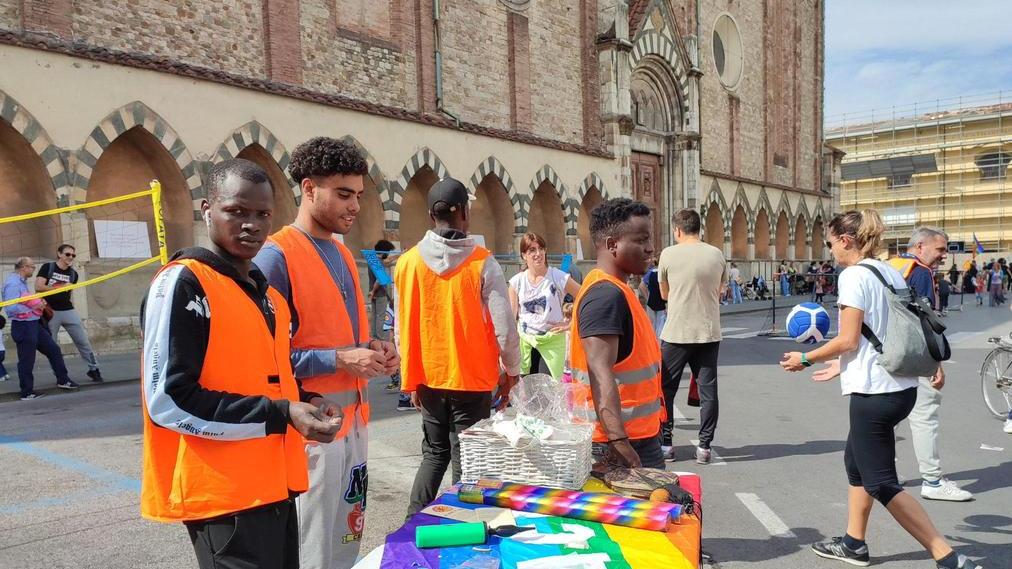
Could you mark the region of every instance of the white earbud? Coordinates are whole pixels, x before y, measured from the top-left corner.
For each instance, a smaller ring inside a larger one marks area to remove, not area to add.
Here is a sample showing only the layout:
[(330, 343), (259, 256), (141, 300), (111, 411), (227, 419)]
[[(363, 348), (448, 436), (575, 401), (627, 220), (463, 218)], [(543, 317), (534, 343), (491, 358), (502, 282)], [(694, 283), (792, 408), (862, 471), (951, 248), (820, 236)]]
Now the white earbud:
[(203, 213), (203, 217), (205, 222), (209, 227), (210, 224), (210, 220), (209, 211), (204, 211)]

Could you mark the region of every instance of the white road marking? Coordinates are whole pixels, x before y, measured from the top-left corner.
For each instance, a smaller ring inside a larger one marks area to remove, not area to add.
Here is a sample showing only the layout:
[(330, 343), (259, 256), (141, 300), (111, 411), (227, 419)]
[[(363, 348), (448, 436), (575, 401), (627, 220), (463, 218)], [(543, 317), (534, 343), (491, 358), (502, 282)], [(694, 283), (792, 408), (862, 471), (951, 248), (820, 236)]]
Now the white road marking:
[(751, 331), (749, 332), (740, 333), (734, 334), (722, 334), (722, 339), (745, 339), (755, 337), (759, 334), (759, 332)]
[[(711, 448), (711, 459), (710, 466), (723, 466), (727, 464), (724, 460), (716, 451), (716, 450)], [(693, 446), (698, 447), (699, 441), (695, 439), (690, 441)]]
[(689, 421), (689, 419), (678, 409), (677, 405), (674, 405), (672, 411), (672, 418), (676, 421)]
[(772, 537), (776, 537), (794, 539), (797, 537), (783, 521), (780, 517), (775, 514), (756, 494), (750, 493), (736, 493), (736, 496), (753, 515), (767, 530)]
[(747, 330), (747, 328), (737, 327), (728, 327), (726, 328), (721, 328), (721, 334), (723, 335), (729, 333), (735, 332), (739, 332), (745, 330)]

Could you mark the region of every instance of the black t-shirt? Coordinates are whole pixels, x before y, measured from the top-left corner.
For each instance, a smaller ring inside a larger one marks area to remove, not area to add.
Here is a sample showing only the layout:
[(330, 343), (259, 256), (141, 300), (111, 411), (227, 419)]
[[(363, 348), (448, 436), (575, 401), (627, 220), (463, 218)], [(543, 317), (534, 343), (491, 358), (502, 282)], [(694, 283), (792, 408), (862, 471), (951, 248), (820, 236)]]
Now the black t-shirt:
[(658, 273), (656, 269), (650, 269), (643, 278), (646, 284), (648, 291), (647, 305), (651, 310), (658, 311), (666, 310), (666, 301), (661, 297), (658, 277)]
[(612, 283), (600, 282), (592, 286), (583, 297), (578, 308), (579, 334), (581, 338), (596, 336), (605, 336), (618, 335), (618, 361), (622, 361), (631, 354), (634, 341), (634, 330), (631, 310), (622, 291)]
[[(74, 268), (61, 269), (55, 262), (47, 262), (38, 270), (37, 277), (45, 277), (47, 286), (51, 287), (59, 283), (64, 285), (69, 284), (73, 284), (78, 282), (78, 274)], [(55, 294), (45, 298), (45, 299), (53, 310), (70, 310), (74, 308), (71, 299), (71, 292), (67, 292)]]

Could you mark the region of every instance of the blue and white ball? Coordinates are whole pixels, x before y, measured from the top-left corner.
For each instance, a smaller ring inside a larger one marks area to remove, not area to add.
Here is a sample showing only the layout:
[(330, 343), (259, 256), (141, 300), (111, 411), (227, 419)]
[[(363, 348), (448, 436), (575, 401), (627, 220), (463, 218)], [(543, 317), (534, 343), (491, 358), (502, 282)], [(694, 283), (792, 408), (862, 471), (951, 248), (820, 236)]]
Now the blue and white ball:
[(830, 327), (830, 317), (827, 311), (821, 305), (810, 302), (805, 302), (794, 307), (787, 316), (787, 332), (796, 342), (804, 344), (812, 344), (823, 341), (829, 333)]

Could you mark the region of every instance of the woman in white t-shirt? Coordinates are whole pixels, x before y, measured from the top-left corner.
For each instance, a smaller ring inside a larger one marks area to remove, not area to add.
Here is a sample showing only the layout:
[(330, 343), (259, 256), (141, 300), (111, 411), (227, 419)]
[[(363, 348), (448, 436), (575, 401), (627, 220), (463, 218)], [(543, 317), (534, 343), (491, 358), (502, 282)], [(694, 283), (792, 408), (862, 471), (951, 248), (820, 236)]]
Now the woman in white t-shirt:
[(878, 353), (862, 335), (862, 324), (867, 325), (880, 339), (885, 337), (888, 317), (888, 299), (885, 288), (871, 268), (875, 269), (896, 289), (908, 288), (904, 278), (889, 265), (876, 259), (885, 228), (876, 210), (838, 214), (829, 223), (828, 246), (839, 265), (845, 268), (838, 278), (839, 334), (822, 346), (807, 353), (793, 352), (785, 354), (781, 364), (786, 371), (796, 372), (820, 361), (830, 365), (814, 373), (813, 380), (821, 382), (840, 377), (843, 394), (849, 397), (850, 426), (844, 457), (849, 484), (848, 497), (848, 521), (846, 534), (811, 546), (816, 555), (863, 566), (871, 563), (865, 538), (870, 513), (875, 501), (879, 501), (908, 532), (931, 553), (940, 569), (980, 569), (975, 563), (955, 553), (931, 522), (922, 506), (900, 486), (895, 468), (895, 446), (894, 427), (906, 418), (916, 402), (918, 378), (894, 376), (878, 365)]
[(545, 362), (552, 376), (557, 380), (561, 379), (565, 367), (566, 349), (566, 331), (570, 323), (563, 313), (562, 301), (567, 293), (576, 296), (580, 287), (567, 273), (547, 265), (547, 251), (545, 239), (534, 233), (526, 233), (520, 241), (520, 250), (525, 269), (509, 280), (509, 294), (514, 316), (517, 320), (521, 341), (521, 373), (526, 374), (538, 371), (532, 368), (532, 353), (535, 349)]

